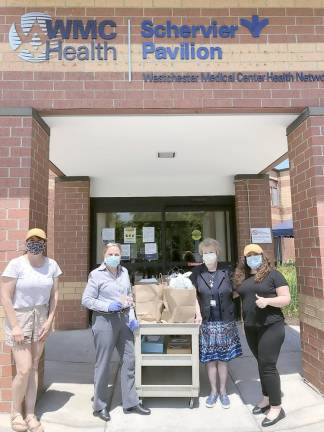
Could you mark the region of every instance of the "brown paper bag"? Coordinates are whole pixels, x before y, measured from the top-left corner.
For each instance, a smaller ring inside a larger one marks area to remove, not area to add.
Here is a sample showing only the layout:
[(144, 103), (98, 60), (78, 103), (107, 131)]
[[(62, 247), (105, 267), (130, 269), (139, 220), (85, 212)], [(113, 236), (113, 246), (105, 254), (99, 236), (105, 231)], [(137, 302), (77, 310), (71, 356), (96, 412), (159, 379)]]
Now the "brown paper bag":
[(141, 322), (161, 322), (161, 315), (163, 307), (163, 284), (140, 284), (134, 286), (133, 290), (135, 298), (135, 308), (137, 319)]
[(193, 323), (195, 315), (196, 309), (196, 289), (181, 289), (175, 288), (165, 287), (163, 293), (164, 309), (162, 313), (162, 321), (173, 323)]

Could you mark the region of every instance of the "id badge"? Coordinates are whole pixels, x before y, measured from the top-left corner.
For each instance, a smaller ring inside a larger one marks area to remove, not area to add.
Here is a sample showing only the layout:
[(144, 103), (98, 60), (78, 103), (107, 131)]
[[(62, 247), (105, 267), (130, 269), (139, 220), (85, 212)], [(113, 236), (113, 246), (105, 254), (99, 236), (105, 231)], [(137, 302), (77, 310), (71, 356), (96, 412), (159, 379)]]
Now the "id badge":
[(210, 301), (210, 306), (212, 307), (216, 307), (216, 300), (212, 299)]

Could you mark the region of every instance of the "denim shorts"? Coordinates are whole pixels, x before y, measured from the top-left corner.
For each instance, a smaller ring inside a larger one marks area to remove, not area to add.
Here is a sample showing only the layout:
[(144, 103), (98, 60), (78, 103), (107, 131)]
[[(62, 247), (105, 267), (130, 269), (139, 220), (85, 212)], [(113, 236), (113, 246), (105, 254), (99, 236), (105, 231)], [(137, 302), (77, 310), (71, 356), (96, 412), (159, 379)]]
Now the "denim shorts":
[[(15, 311), (18, 323), (22, 330), (24, 335), (24, 343), (30, 344), (30, 343), (39, 341), (39, 334), (48, 317), (49, 305), (44, 305), (15, 309)], [(7, 346), (13, 347), (17, 345), (12, 335), (11, 327), (6, 317), (5, 324), (5, 342)]]

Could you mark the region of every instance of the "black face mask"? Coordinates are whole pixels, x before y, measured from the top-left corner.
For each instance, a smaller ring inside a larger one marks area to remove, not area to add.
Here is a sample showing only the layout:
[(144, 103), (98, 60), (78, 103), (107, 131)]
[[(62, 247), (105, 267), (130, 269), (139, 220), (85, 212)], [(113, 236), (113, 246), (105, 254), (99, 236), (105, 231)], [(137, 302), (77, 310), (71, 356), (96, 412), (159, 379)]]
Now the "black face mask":
[(43, 253), (45, 249), (45, 242), (37, 240), (28, 240), (26, 243), (26, 251), (34, 255), (38, 255)]

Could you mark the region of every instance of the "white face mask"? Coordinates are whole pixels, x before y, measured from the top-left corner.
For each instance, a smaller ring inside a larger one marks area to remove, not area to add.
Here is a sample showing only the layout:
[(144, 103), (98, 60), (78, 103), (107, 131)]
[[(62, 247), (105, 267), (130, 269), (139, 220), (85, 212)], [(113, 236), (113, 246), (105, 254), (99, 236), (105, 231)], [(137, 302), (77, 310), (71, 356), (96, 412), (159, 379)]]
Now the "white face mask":
[(253, 270), (257, 269), (258, 268), (262, 265), (262, 255), (254, 255), (246, 257), (246, 262), (249, 267)]
[(215, 252), (212, 252), (208, 253), (204, 253), (203, 256), (203, 262), (207, 265), (211, 265), (216, 263), (217, 259), (217, 254)]

